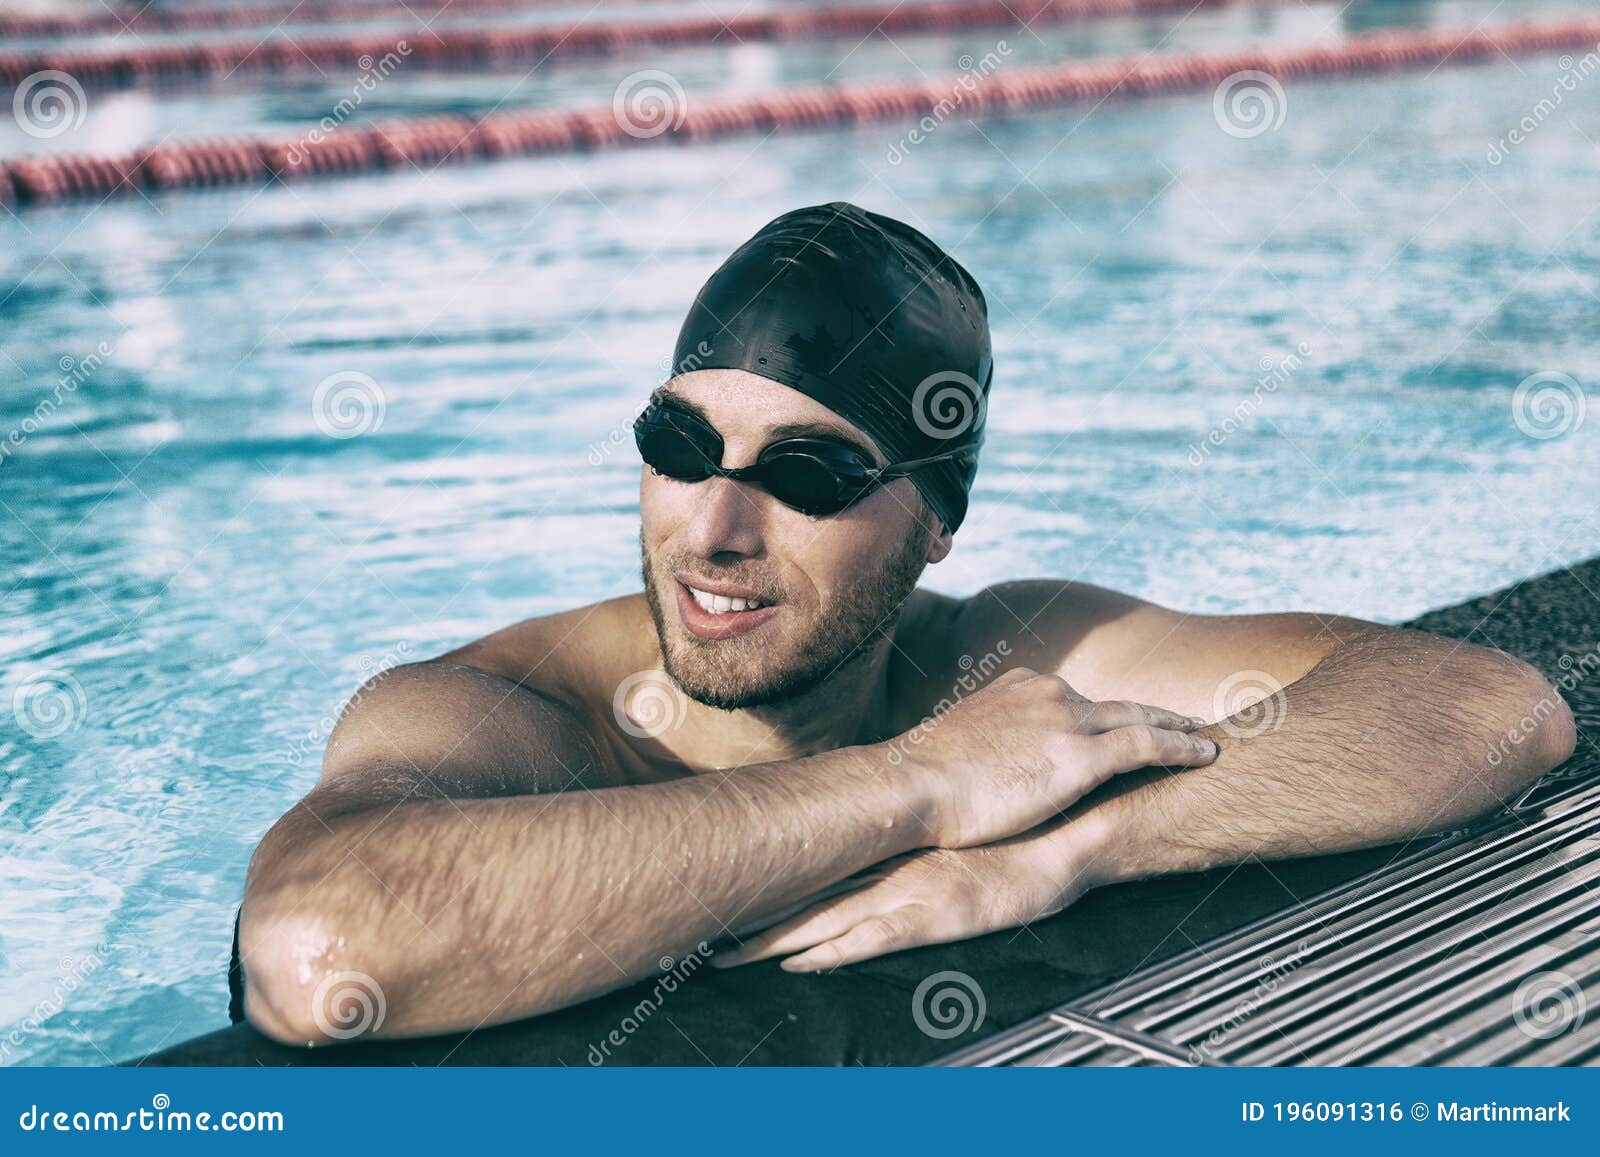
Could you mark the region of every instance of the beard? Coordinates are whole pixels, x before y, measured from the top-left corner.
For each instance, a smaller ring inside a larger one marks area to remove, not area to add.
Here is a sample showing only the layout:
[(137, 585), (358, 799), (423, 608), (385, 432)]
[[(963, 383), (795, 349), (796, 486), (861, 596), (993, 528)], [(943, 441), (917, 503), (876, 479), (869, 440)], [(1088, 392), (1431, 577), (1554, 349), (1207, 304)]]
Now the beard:
[[(705, 640), (680, 630), (678, 639), (669, 639), (662, 603), (641, 532), (641, 565), (645, 591), (667, 673), (687, 696), (710, 707), (728, 711), (774, 705), (806, 695), (831, 678), (872, 654), (878, 641), (889, 636), (924, 567), (933, 531), (919, 519), (893, 554), (876, 571), (848, 589), (837, 605), (827, 609), (822, 620), (813, 624), (810, 633), (791, 644), (786, 654), (776, 654), (772, 643), (762, 638), (762, 630), (725, 640)], [(678, 585), (669, 569), (662, 585)]]

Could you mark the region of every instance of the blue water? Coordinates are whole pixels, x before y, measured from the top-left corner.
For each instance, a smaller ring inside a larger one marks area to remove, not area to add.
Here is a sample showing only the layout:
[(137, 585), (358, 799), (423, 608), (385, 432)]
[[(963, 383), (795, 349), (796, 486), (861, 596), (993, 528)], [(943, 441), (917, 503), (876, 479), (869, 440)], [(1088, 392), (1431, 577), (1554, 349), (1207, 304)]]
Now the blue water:
[[(625, 432), (636, 403), (661, 375), (690, 294), (733, 246), (780, 210), (843, 197), (923, 226), (975, 271), (990, 299), (998, 365), (989, 442), (970, 518), (930, 586), (961, 594), (1003, 577), (1048, 574), (1093, 581), (1198, 612), (1306, 608), (1395, 620), (1600, 551), (1600, 413), (1576, 419), (1600, 383), (1599, 79), (1589, 78), (1498, 165), (1487, 150), (1553, 89), (1564, 65), (1547, 57), (1424, 75), (1289, 85), (1283, 126), (1249, 140), (1224, 134), (1205, 95), (974, 124), (955, 117), (891, 164), (898, 126), (612, 153), (284, 188), (118, 201), (0, 218), (0, 442), (53, 394), (61, 403), (0, 460), (0, 1027), (0, 1061), (97, 1064), (126, 1058), (222, 1024), (229, 927), (254, 842), (314, 778), (328, 718), (374, 668), (433, 654), (508, 622), (636, 589), (636, 460)], [(1297, 5), (1195, 16), (1181, 28), (1138, 20), (1043, 36), (1111, 52), (1260, 38), (1321, 39), (1372, 10)], [(864, 75), (948, 71), (960, 53), (986, 51), (983, 34), (862, 49)], [(732, 85), (822, 79), (840, 56), (746, 45)], [(218, 124), (277, 131), (299, 94), (252, 90), (215, 102)], [(637, 61), (609, 60), (560, 76), (560, 99), (600, 101)], [(393, 81), (395, 106), (455, 91), (466, 108), (492, 79), (420, 77)], [(366, 431), (350, 437), (313, 400), (331, 377), (383, 404), (344, 415)], [(1453, 23), (1506, 14), (1490, 3), (1388, 5), (1394, 19)], [(13, 726), (19, 689), (56, 688), (67, 714)], [(1566, 411), (1517, 411), (1518, 383), (1541, 372)], [(654, 55), (689, 80), (717, 72), (714, 52)], [(148, 114), (120, 131), (147, 140), (167, 101), (124, 93)], [(91, 110), (92, 146), (118, 130)]]

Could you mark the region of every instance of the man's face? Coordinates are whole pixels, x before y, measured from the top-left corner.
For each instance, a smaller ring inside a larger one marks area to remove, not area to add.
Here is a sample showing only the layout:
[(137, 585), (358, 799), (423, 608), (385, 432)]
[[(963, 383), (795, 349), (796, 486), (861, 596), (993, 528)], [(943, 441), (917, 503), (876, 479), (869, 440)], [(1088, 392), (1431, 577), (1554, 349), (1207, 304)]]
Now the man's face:
[[(926, 562), (944, 557), (950, 542), (908, 478), (878, 487), (842, 513), (814, 518), (791, 509), (757, 486), (717, 477), (694, 483), (673, 480), (643, 468), (640, 489), (642, 576), (667, 670), (688, 696), (727, 710), (780, 702), (809, 690), (863, 654), (892, 624)], [(676, 376), (662, 391), (698, 410), (724, 440), (723, 468), (751, 466), (767, 443), (800, 434), (838, 438), (868, 451), (878, 466), (886, 461), (876, 444), (857, 428), (811, 398), (760, 376), (737, 370), (703, 370)], [(732, 598), (757, 601), (759, 609), (728, 610)]]

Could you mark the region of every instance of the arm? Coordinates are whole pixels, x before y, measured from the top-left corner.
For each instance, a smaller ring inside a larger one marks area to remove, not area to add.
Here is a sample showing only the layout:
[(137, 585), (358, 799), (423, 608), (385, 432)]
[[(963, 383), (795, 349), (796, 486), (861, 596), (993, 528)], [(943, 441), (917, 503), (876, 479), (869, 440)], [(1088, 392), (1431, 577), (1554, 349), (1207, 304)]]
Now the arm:
[(773, 914), (879, 861), (925, 846), (962, 847), (987, 843), (1034, 827), (1118, 773), (1155, 763), (1197, 765), (1215, 758), (1216, 747), (1185, 734), (1198, 723), (1136, 704), (1099, 704), (1091, 719), (1079, 719), (1079, 698), (1056, 676), (1013, 670), (953, 710), (928, 741), (905, 747), (881, 744), (641, 786), (618, 785), (576, 711), (498, 674), (438, 661), (388, 672), (356, 698), (330, 740), (322, 782), (265, 837), (251, 867), (241, 925), (241, 953), (247, 976), (246, 1016), (264, 1032), (288, 1043), (341, 1038), (347, 996), (386, 1011), (370, 1032), (396, 1036), (448, 1031), (516, 1019), (581, 1001), (651, 974), (660, 958), (724, 935), (733, 922)]
[(322, 781), (265, 836), (251, 866), (241, 924), (241, 954), (247, 974), (247, 1016), (259, 1029), (284, 1042), (311, 1043), (339, 1035), (337, 975), (346, 974), (386, 1011), (376, 1035), (405, 1036), (499, 1023), (586, 999), (651, 974), (657, 960), (726, 933), (724, 921), (780, 908), (877, 860), (920, 845), (919, 801), (903, 776), (861, 748), (646, 786), (619, 786), (577, 714), (513, 682), (468, 666), (432, 663), (391, 670), (359, 694), (331, 737)]
[(1266, 859), (1327, 853), (1382, 844), (1451, 827), (1506, 804), (1533, 780), (1571, 756), (1576, 733), (1569, 706), (1535, 669), (1507, 654), (1468, 643), (1343, 617), (1302, 614), (1191, 616), (1131, 600), (1126, 612), (1090, 637), (1075, 662), (1096, 685), (1127, 693), (1136, 689), (1214, 722), (1199, 733), (1215, 738), (1221, 751), (1215, 763), (1190, 775), (1156, 771), (1124, 779), (1076, 811), (1061, 835), (1093, 858), (1085, 872), (1092, 883), (1213, 867), (1254, 857)]
[(712, 962), (723, 967), (779, 954), (788, 970), (823, 969), (922, 944), (962, 939), (1044, 918), (1097, 885), (1242, 861), (1333, 852), (1384, 843), (1451, 826), (1500, 805), (1571, 754), (1576, 740), (1571, 711), (1533, 668), (1496, 650), (1341, 617), (1305, 615), (1187, 616), (1101, 589), (1030, 581), (990, 589), (969, 603), (962, 634), (971, 653), (1005, 639), (1024, 662), (1059, 672), (1093, 701), (1129, 696), (1215, 721), (1195, 733), (1215, 739), (1220, 755), (1206, 767), (1146, 770), (1123, 776), (1037, 829), (975, 849), (921, 851), (872, 871), (862, 889), (816, 904)]

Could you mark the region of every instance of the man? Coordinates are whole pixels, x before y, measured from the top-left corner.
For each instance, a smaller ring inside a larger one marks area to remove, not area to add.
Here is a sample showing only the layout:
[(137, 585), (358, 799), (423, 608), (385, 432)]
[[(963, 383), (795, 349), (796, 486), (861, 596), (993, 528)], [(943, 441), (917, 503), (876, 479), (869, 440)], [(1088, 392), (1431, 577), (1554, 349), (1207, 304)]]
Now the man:
[(964, 517), (982, 437), (992, 369), (985, 301), (973, 277), (927, 238), (899, 222), (838, 202), (779, 216), (735, 252), (700, 292), (679, 336), (675, 372), (638, 418), (643, 593), (513, 625), (434, 660), (385, 672), (356, 695), (330, 739), (320, 783), (266, 835), (251, 867), (240, 931), (248, 1019), (277, 1040), (309, 1044), (343, 1036), (335, 981), (356, 976), (385, 1009), (365, 1026), (385, 1037), (461, 1030), (542, 1013), (642, 979), (707, 940), (719, 966), (779, 955), (784, 969), (815, 970), (1041, 919), (1108, 881), (1379, 844), (1450, 826), (1495, 806), (1571, 754), (1576, 736), (1568, 707), (1534, 669), (1497, 651), (1327, 614), (1189, 615), (1076, 582), (1005, 581), (963, 600), (916, 588), (923, 566), (943, 560)]

